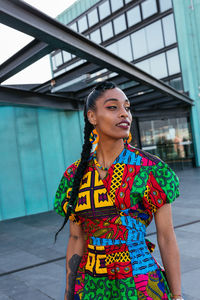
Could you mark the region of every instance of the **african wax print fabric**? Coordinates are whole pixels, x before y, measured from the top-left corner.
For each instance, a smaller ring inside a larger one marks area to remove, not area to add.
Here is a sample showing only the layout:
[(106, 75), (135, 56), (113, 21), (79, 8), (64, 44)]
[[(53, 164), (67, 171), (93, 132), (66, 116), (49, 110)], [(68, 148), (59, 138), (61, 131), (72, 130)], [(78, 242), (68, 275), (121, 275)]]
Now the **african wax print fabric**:
[[(99, 173), (95, 167), (92, 156), (89, 161), (88, 166), (82, 179), (74, 213), (70, 216), (71, 220), (80, 224), (86, 235), (86, 247), (77, 272), (74, 296), (76, 300), (96, 299), (100, 300), (115, 299), (131, 300), (144, 299), (170, 299), (170, 292), (161, 268), (152, 255), (154, 245), (145, 238), (147, 227), (152, 220), (154, 213), (166, 203), (172, 203), (179, 194), (179, 179), (173, 170), (157, 156), (128, 145), (123, 150), (110, 167), (105, 178), (101, 179)], [(60, 215), (65, 216), (75, 173), (79, 160), (66, 169), (59, 185), (55, 199), (55, 209)]]

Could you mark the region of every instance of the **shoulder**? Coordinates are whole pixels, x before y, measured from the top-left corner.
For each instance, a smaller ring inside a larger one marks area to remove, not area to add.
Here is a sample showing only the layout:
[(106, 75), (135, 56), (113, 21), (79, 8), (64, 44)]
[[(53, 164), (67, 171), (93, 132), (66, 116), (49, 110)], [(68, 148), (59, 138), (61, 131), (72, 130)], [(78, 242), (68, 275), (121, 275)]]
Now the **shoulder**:
[(68, 179), (69, 180), (71, 180), (74, 176), (77, 168), (80, 162), (80, 159), (76, 161), (69, 166), (67, 168), (64, 173), (64, 177)]
[(150, 153), (139, 148), (134, 147), (130, 145), (128, 145), (127, 150), (130, 154), (130, 155), (134, 156), (133, 155), (140, 158), (140, 162), (141, 166), (155, 166), (159, 164), (165, 164), (165, 162), (159, 157)]

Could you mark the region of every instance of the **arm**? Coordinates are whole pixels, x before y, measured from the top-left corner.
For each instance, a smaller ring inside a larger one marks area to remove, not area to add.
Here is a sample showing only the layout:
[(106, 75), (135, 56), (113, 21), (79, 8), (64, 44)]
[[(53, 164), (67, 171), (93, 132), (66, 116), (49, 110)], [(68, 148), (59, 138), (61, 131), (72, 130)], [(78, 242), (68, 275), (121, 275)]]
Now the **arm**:
[(157, 231), (157, 239), (158, 243), (163, 264), (165, 269), (168, 282), (170, 290), (173, 295), (181, 295), (181, 281), (180, 262), (180, 258), (175, 233), (173, 227), (172, 215), (171, 210), (171, 204), (164, 204), (155, 214), (155, 220)]
[(66, 283), (65, 296), (65, 300), (70, 300), (74, 299), (74, 288), (77, 271), (84, 251), (85, 245), (84, 234), (80, 225), (77, 224), (70, 221), (70, 235), (67, 249), (66, 258)]

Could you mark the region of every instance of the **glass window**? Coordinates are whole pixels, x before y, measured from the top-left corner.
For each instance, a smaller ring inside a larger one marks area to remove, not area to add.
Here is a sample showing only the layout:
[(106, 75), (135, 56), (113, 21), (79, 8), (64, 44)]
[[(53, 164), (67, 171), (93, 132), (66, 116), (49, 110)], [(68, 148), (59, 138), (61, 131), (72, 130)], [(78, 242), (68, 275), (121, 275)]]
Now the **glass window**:
[(57, 68), (55, 62), (55, 56), (53, 56), (51, 57), (53, 70), (56, 70)]
[(169, 83), (170, 85), (171, 86), (177, 90), (182, 91), (183, 91), (183, 85), (182, 78), (181, 77), (175, 78), (169, 81), (171, 82)]
[(89, 27), (90, 27), (97, 23), (98, 22), (98, 18), (97, 9), (96, 8), (93, 10), (89, 13), (88, 12), (88, 17)]
[(176, 36), (174, 20), (173, 14), (167, 16), (162, 19), (163, 25), (164, 35), (165, 45), (167, 46), (176, 42)]
[(133, 0), (125, 0), (125, 2), (126, 4), (132, 1)]
[(76, 22), (70, 25), (71, 30), (72, 29), (77, 32), (78, 31), (77, 24)]
[(156, 0), (147, 0), (143, 2), (142, 5), (142, 9), (143, 19), (147, 18), (152, 15), (156, 13), (157, 11), (157, 9)]
[(141, 21), (141, 17), (140, 10), (139, 6), (137, 6), (133, 8), (128, 11), (127, 10), (127, 14), (128, 26), (130, 27), (136, 24)]
[(90, 33), (90, 39), (96, 43), (101, 43), (101, 41), (100, 30), (98, 29)]
[(125, 30), (126, 29), (126, 25), (125, 16), (124, 14), (122, 15), (121, 15), (118, 17), (114, 19), (114, 28), (115, 34), (117, 34)]
[(63, 64), (63, 61), (61, 52), (58, 53), (54, 56), (55, 60), (56, 67), (61, 66), (59, 65)]
[(160, 3), (160, 11), (162, 12), (167, 10), (171, 8), (172, 8), (172, 1), (170, 0), (161, 0), (159, 1)]
[(165, 55), (164, 53), (157, 55), (149, 59), (150, 63), (151, 73), (154, 77), (159, 78), (159, 79), (162, 78), (166, 77), (168, 75), (167, 70), (166, 60)]
[(102, 36), (103, 40), (104, 41), (112, 37), (113, 37), (113, 32), (112, 23), (110, 22), (106, 24), (101, 27), (102, 32)]
[(88, 27), (87, 23), (87, 19), (86, 16), (83, 16), (82, 18), (78, 20), (78, 24), (79, 32), (81, 32), (85, 31)]
[(110, 10), (109, 2), (107, 1), (103, 3), (104, 4), (99, 5), (99, 10), (100, 18), (101, 20), (105, 18), (110, 15), (111, 11)]
[(150, 68), (150, 63), (148, 59), (144, 60), (140, 62), (135, 64), (135, 66), (150, 74), (151, 73)]
[(117, 42), (114, 43), (107, 46), (106, 47), (108, 50), (114, 54), (118, 55), (118, 49)]
[(164, 47), (163, 35), (162, 33), (161, 22), (160, 20), (158, 21), (153, 23), (145, 28), (146, 34), (147, 43), (148, 47), (148, 52), (152, 53), (151, 52), (155, 51)]
[(118, 55), (124, 59), (130, 62), (131, 61), (133, 60), (131, 46), (130, 40), (130, 36), (128, 36), (118, 41), (117, 42), (118, 51)]
[(167, 58), (169, 73), (169, 75), (175, 74), (180, 72), (180, 68), (179, 57), (177, 48), (174, 48), (174, 49), (167, 51)]
[(123, 0), (111, 0), (111, 2), (112, 12), (113, 12), (119, 9), (123, 6)]
[(148, 53), (146, 38), (145, 31), (146, 30), (142, 29), (132, 34), (131, 36), (133, 51), (134, 59), (136, 59), (145, 55)]
[(63, 51), (63, 58), (64, 62), (66, 62), (70, 60), (71, 60), (71, 53), (67, 52), (68, 51)]

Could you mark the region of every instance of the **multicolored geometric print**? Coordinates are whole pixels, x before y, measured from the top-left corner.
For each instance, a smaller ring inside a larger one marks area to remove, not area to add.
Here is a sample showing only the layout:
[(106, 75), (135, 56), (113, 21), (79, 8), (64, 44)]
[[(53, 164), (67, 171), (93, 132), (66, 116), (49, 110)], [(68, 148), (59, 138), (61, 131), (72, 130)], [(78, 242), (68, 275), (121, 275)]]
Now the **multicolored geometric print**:
[[(157, 210), (166, 203), (172, 203), (179, 194), (179, 182), (178, 178), (172, 169), (158, 157), (128, 145), (124, 149), (109, 169), (106, 176), (102, 181), (91, 157), (81, 183), (75, 210), (70, 219), (80, 224), (86, 235), (86, 251), (82, 258), (77, 274), (75, 288), (74, 299), (126, 299), (148, 299), (170, 299), (169, 289), (161, 268), (150, 253), (154, 250), (154, 245), (145, 238), (146, 230)], [(58, 188), (55, 199), (55, 209), (60, 215), (65, 216), (75, 173), (79, 160), (65, 171)]]

